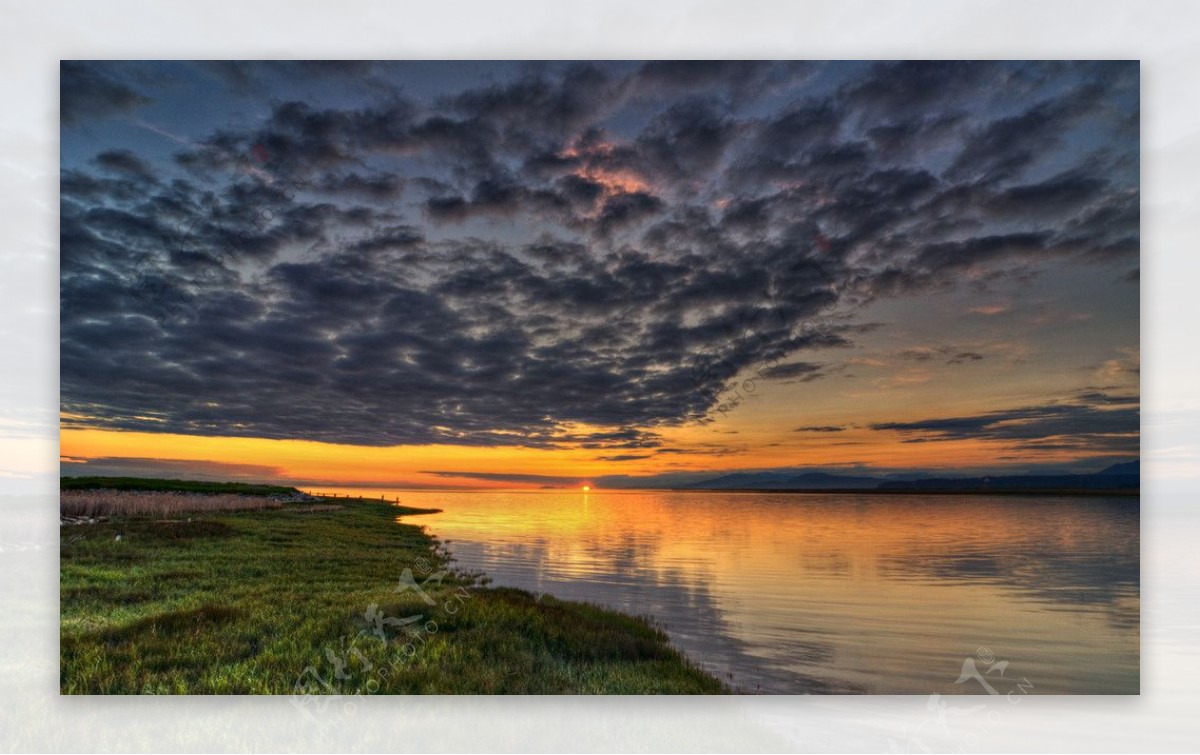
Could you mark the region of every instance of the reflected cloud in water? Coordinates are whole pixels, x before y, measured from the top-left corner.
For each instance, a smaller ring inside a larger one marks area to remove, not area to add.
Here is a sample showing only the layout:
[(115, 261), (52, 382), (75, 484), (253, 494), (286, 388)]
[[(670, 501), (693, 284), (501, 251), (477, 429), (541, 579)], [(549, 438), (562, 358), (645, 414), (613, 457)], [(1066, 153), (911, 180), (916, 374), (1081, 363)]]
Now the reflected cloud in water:
[(980, 690), (955, 683), (963, 660), (984, 645), (1010, 661), (1009, 674), (1030, 679), (1034, 693), (1137, 693), (1139, 681), (1139, 507), (1136, 499), (604, 491), (590, 494), (547, 492), (402, 493), (405, 504), (444, 510), (419, 521), (447, 543), (462, 569), (485, 571), (496, 584), (604, 605), (652, 619), (692, 659), (743, 693), (960, 693)]

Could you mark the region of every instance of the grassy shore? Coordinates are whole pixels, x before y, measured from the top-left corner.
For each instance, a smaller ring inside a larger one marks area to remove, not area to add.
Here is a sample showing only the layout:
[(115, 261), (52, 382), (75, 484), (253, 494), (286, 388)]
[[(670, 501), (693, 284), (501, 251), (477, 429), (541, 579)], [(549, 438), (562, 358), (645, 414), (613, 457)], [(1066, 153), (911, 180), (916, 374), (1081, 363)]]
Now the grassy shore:
[(129, 517), (61, 528), (61, 635), (60, 686), (62, 693), (299, 694), (309, 694), (464, 693), (710, 693), (726, 691), (719, 681), (698, 669), (668, 645), (666, 636), (643, 620), (593, 606), (480, 585), (485, 580), (452, 572), (447, 553), (409, 517), (428, 512), (375, 501), (337, 499), (338, 508), (285, 502), (278, 509), (180, 514), (171, 518)]

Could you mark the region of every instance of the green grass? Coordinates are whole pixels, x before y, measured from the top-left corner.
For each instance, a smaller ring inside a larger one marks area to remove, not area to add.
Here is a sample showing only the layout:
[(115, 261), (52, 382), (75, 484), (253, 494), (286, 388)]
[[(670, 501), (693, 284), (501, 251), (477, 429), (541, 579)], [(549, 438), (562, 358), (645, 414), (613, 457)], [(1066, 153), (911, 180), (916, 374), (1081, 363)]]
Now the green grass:
[(297, 489), (290, 487), (262, 484), (123, 477), (61, 477), (60, 482), (60, 490), (87, 490), (102, 489), (136, 491), (162, 491), (215, 494), (270, 495), (285, 495), (298, 493)]
[[(695, 667), (670, 647), (664, 634), (643, 620), (594, 606), (479, 585), (476, 577), (448, 572), (448, 554), (418, 526), (396, 517), (421, 512), (376, 501), (338, 499), (341, 510), (308, 512), (303, 504), (285, 504), (282, 509), (203, 515), (181, 520), (130, 519), (61, 528), (61, 692), (66, 693), (344, 693), (710, 693), (726, 691), (719, 681)], [(424, 591), (396, 591), (406, 568)], [(372, 606), (390, 622), (376, 627), (366, 612)], [(422, 619), (402, 627), (389, 623), (417, 615)]]

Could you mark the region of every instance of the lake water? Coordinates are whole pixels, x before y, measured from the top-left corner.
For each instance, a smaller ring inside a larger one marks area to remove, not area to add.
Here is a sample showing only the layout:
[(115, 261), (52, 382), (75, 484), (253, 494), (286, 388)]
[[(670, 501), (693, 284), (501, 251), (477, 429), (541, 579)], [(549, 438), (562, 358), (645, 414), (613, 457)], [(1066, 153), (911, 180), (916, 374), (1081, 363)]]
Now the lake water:
[(443, 509), (443, 514), (408, 518), (448, 542), (459, 568), (485, 571), (496, 584), (596, 603), (652, 618), (688, 656), (741, 692), (758, 693), (1010, 694), (1085, 693), (1131, 694), (1139, 691), (1139, 501), (1113, 498), (595, 491), (557, 492), (398, 492), (402, 504)]

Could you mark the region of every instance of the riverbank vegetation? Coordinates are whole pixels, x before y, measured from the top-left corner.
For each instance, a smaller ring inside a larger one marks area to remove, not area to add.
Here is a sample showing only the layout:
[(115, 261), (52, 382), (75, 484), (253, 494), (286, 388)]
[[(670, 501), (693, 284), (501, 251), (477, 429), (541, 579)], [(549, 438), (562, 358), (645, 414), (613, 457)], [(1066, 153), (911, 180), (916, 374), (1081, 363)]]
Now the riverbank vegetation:
[(320, 712), (331, 694), (435, 693), (714, 693), (725, 688), (670, 646), (664, 633), (644, 620), (594, 606), (535, 596), (520, 590), (486, 587), (486, 577), (455, 572), (448, 551), (415, 522), (424, 511), (361, 498), (304, 504), (284, 498), (273, 506), (234, 511), (195, 511), (185, 517), (115, 515), (93, 524), (61, 527), (61, 691), (65, 693), (296, 694), (309, 710)]

